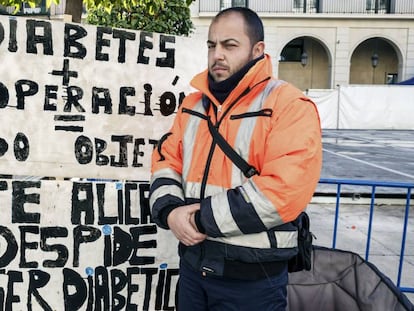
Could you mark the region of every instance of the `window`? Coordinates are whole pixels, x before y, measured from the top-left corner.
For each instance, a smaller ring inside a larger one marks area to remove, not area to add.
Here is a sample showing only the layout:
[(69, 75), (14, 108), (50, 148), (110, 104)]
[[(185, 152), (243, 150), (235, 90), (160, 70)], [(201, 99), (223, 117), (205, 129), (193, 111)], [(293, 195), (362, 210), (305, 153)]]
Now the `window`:
[(390, 0), (366, 0), (366, 8), (367, 12), (374, 13), (379, 13), (377, 12), (386, 13), (390, 11)]
[[(21, 6), (19, 11), (15, 14), (18, 15), (47, 15), (48, 13), (48, 9), (46, 6), (46, 0), (41, 0), (40, 3), (36, 3), (34, 7), (31, 7), (28, 3), (24, 2)], [(14, 6), (10, 6), (4, 7), (5, 6), (0, 6), (0, 14), (5, 14), (10, 15), (14, 14), (15, 8)]]
[(397, 73), (386, 73), (386, 84), (393, 84), (397, 83), (398, 75)]
[(45, 1), (41, 1), (41, 3), (39, 4), (37, 4), (33, 7), (31, 7), (28, 3), (24, 3), (22, 4), (20, 12), (24, 15), (39, 14), (47, 14), (47, 11)]
[(220, 10), (232, 7), (248, 7), (248, 1), (246, 0), (220, 0)]
[(294, 6), (293, 8), (294, 12), (301, 13), (316, 13), (318, 12), (319, 0), (294, 0)]
[(291, 41), (284, 47), (281, 53), (280, 57), (280, 61), (283, 62), (299, 62), (301, 61), (301, 57), (304, 51), (304, 40), (303, 38), (299, 38)]
[(294, 0), (294, 10), (297, 12), (303, 11), (304, 5), (304, 0)]

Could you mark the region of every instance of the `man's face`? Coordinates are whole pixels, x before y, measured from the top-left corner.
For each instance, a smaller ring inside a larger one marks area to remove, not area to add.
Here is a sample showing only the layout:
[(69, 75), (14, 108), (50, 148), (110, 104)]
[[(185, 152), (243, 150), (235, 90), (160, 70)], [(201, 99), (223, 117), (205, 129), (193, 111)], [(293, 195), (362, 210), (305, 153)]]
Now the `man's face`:
[(245, 23), (243, 17), (239, 14), (235, 13), (231, 13), (221, 17), (210, 25), (207, 44), (208, 46), (208, 66), (209, 72), (215, 81), (218, 82), (225, 80), (238, 71), (251, 60), (259, 56), (264, 52), (262, 48), (259, 52), (257, 48), (258, 42), (253, 48), (248, 36), (245, 31)]

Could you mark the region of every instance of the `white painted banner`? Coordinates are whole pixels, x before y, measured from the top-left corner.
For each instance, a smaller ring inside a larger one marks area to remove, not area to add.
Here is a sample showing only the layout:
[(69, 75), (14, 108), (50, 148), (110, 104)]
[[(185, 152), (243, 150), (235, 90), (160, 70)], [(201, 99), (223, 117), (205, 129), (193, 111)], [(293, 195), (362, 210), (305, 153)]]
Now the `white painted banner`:
[(148, 180), (151, 153), (157, 141), (169, 128), (174, 115), (184, 96), (190, 92), (189, 82), (193, 75), (204, 69), (206, 60), (205, 43), (192, 38), (59, 22), (0, 16), (0, 174), (96, 178), (105, 178), (121, 180)]
[(177, 242), (170, 232), (158, 228), (152, 221), (148, 202), (151, 153), (157, 142), (170, 127), (175, 114), (184, 96), (190, 92), (189, 81), (198, 72), (204, 69), (206, 62), (206, 45), (204, 40), (136, 31), (115, 29), (51, 21), (0, 16), (0, 175), (13, 175), (12, 179), (0, 179), (0, 310), (152, 310), (173, 310), (178, 271)]
[(174, 310), (174, 301), (175, 289), (178, 276), (178, 265), (176, 243), (170, 232), (158, 228), (151, 220), (148, 199), (149, 184), (143, 183), (127, 183), (121, 182), (97, 183), (93, 182), (0, 180), (0, 204), (1, 214), (0, 235), (0, 310)]

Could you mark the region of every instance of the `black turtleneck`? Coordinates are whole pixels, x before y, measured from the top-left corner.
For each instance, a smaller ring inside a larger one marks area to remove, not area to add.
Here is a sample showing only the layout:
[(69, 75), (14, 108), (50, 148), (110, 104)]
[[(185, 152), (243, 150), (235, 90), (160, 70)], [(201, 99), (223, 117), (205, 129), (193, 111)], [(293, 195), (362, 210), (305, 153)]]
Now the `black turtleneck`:
[(208, 74), (208, 80), (209, 88), (212, 93), (217, 100), (221, 103), (223, 103), (227, 97), (249, 70), (252, 67), (260, 60), (264, 58), (264, 55), (250, 61), (237, 72), (225, 80), (219, 82), (215, 82), (210, 74)]

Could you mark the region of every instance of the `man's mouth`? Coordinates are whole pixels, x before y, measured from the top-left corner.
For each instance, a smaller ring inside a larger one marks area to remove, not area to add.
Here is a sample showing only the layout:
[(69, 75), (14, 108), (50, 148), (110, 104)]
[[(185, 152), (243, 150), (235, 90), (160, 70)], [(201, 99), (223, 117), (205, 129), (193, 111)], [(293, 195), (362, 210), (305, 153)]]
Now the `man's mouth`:
[(219, 72), (226, 71), (228, 70), (226, 66), (216, 65), (214, 66), (213, 66), (212, 70), (215, 72)]

